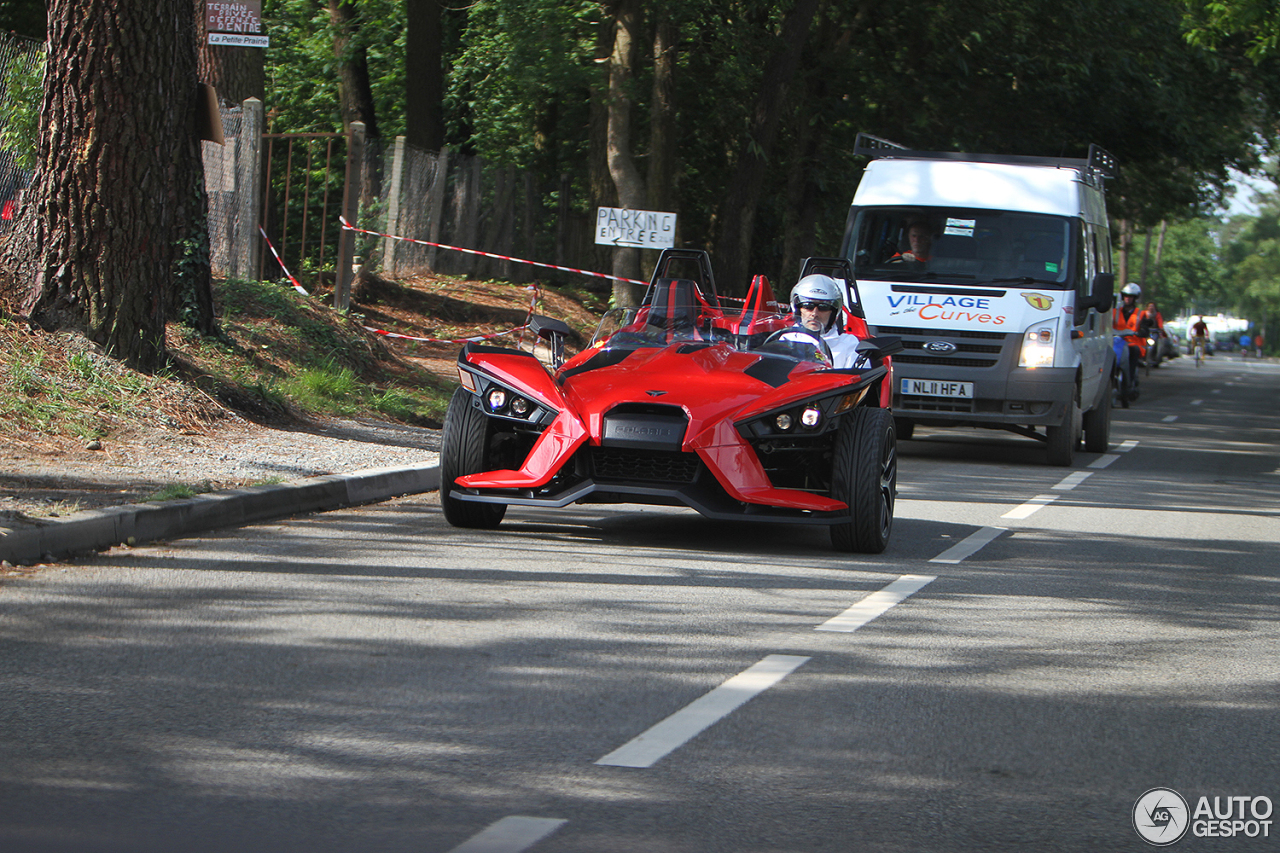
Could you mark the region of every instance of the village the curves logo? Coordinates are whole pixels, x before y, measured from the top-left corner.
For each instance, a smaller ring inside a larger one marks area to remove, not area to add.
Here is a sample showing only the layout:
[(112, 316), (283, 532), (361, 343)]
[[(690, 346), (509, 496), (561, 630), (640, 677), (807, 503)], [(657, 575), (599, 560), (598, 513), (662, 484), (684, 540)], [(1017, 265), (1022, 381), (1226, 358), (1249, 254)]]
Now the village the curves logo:
[(1024, 299), (1034, 308), (1041, 311), (1046, 311), (1050, 309), (1054, 303), (1053, 297), (1046, 295), (1032, 292), (1023, 294)]
[(1137, 800), (1133, 808), (1132, 819), (1135, 830), (1143, 840), (1155, 846), (1166, 846), (1176, 843), (1185, 835), (1190, 823), (1190, 813), (1185, 799), (1177, 792), (1169, 788), (1157, 787), (1147, 791)]

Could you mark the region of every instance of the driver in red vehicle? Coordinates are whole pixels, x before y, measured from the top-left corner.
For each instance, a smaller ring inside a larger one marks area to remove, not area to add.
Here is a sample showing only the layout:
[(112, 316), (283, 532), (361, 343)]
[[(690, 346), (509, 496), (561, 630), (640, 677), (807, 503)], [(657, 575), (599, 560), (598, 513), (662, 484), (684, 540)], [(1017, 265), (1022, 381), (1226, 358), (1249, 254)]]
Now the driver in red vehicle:
[(866, 367), (866, 357), (857, 352), (858, 337), (844, 332), (843, 301), (842, 288), (834, 278), (821, 274), (811, 274), (802, 278), (791, 291), (791, 302), (793, 311), (799, 325), (821, 337), (831, 348), (834, 368)]

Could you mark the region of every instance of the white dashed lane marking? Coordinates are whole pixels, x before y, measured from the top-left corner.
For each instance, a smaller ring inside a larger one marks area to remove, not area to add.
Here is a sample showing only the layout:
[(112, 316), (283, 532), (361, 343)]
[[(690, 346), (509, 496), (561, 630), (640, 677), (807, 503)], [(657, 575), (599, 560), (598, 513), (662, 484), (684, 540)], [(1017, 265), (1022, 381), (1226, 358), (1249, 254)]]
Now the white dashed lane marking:
[(905, 575), (880, 590), (872, 593), (842, 613), (816, 627), (816, 631), (843, 632), (853, 632), (884, 613), (934, 580), (936, 576), (914, 575)]
[(567, 822), (563, 819), (517, 816), (508, 816), (499, 820), (453, 849), (448, 853), (521, 853), (554, 832)]
[(597, 761), (596, 765), (647, 768), (762, 692), (780, 681), (811, 658), (803, 655), (770, 655), (655, 725)]

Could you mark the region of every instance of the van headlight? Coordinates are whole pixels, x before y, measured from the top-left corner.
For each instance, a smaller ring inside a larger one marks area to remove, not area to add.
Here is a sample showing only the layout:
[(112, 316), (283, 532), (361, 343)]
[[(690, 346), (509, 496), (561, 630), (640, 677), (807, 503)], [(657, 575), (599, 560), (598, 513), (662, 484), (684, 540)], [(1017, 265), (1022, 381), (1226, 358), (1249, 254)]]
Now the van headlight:
[(1025, 332), (1020, 354), (1018, 366), (1032, 369), (1051, 366), (1054, 361), (1054, 341), (1055, 335), (1054, 324), (1050, 323), (1032, 327)]

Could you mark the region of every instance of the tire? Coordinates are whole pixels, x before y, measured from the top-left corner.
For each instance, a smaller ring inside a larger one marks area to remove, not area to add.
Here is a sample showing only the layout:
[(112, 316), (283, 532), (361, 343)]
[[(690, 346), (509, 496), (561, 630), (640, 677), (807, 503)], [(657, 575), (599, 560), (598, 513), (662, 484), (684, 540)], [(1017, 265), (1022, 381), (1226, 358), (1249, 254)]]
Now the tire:
[(474, 395), (460, 386), (452, 396), (443, 425), (440, 461), (440, 500), (444, 516), (451, 525), (464, 528), (487, 529), (495, 528), (501, 523), (507, 508), (505, 504), (480, 503), (460, 500), (452, 495), (459, 489), (454, 482), (457, 477), (487, 470), (485, 456), (488, 433), (488, 417), (473, 404)]
[(1136, 352), (1132, 352), (1130, 363), (1130, 380), (1127, 397), (1129, 402), (1136, 402), (1139, 397), (1139, 383), (1138, 366), (1139, 360)]
[(916, 425), (915, 422), (904, 418), (894, 418), (894, 423), (896, 438), (899, 442), (912, 439)]
[(1126, 409), (1130, 407), (1130, 381), (1128, 376), (1121, 370), (1119, 375), (1118, 392), (1118, 397), (1122, 408)]
[(1095, 408), (1083, 415), (1082, 422), (1085, 438), (1084, 447), (1087, 452), (1096, 453), (1105, 453), (1109, 447), (1109, 434), (1112, 404), (1112, 393), (1108, 387)]
[(1073, 395), (1070, 406), (1062, 424), (1046, 428), (1046, 446), (1048, 462), (1054, 466), (1065, 467), (1073, 465), (1076, 448), (1080, 440), (1082, 417), (1078, 387)]
[(891, 414), (885, 408), (856, 408), (840, 425), (835, 444), (832, 496), (848, 505), (852, 515), (851, 521), (830, 526), (833, 548), (841, 551), (873, 554), (882, 552), (887, 546), (892, 530), (897, 474), (896, 431)]

